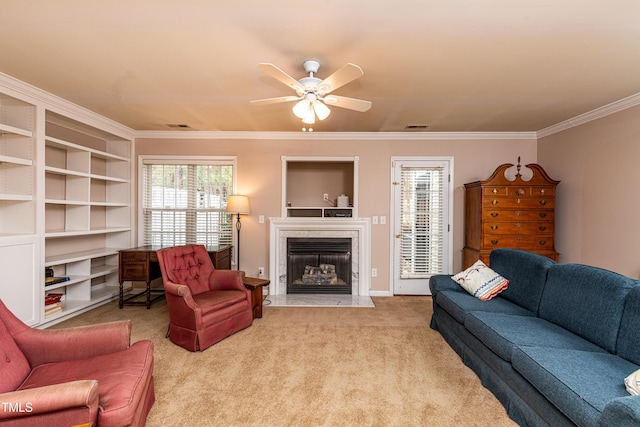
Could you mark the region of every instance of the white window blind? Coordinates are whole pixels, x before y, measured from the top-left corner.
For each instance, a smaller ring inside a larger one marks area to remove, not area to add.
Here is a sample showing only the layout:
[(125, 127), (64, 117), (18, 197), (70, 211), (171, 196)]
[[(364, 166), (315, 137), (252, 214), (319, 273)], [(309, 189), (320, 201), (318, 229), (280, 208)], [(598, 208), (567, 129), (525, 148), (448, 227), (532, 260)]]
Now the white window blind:
[(232, 215), (225, 212), (227, 200), (233, 189), (233, 162), (182, 162), (178, 161), (173, 163), (150, 159), (144, 159), (143, 164), (143, 183), (144, 193), (143, 197), (144, 237), (145, 244), (152, 245), (170, 246), (188, 244), (203, 244), (207, 246), (232, 245)]
[(444, 174), (444, 167), (439, 166), (427, 167), (419, 167), (403, 166), (401, 170), (401, 243), (400, 248), (402, 263), (401, 278), (425, 278), (444, 272), (444, 258), (443, 247), (445, 235), (444, 201), (444, 180), (448, 178)]

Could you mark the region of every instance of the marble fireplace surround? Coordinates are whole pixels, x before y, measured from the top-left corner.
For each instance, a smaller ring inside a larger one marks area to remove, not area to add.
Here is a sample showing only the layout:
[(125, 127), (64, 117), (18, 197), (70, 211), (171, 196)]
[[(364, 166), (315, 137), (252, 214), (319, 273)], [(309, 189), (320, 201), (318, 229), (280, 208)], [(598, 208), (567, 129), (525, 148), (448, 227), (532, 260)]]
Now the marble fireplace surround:
[(363, 296), (368, 296), (371, 282), (370, 270), (370, 223), (368, 219), (316, 218), (269, 218), (270, 222), (269, 259), (269, 272), (273, 295), (287, 295), (287, 268), (286, 264), (287, 256), (287, 238), (291, 237), (328, 238), (352, 238), (352, 295)]

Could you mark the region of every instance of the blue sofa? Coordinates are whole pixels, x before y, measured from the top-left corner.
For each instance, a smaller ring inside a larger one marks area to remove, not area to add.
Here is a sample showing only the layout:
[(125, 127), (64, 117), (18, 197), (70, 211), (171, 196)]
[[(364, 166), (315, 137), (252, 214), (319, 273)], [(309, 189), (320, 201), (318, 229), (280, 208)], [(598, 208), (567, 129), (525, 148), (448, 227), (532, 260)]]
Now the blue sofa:
[(433, 303), (432, 328), (440, 332), (447, 342), (479, 377), (483, 385), (497, 397), (513, 420), (523, 426), (640, 426), (640, 396), (632, 396), (625, 389), (624, 378), (640, 368), (640, 281), (595, 267), (575, 264), (558, 264), (546, 257), (515, 249), (495, 249), (490, 255), (490, 268), (510, 280), (508, 288), (489, 301), (482, 301), (469, 294), (447, 275), (433, 276), (430, 281)]

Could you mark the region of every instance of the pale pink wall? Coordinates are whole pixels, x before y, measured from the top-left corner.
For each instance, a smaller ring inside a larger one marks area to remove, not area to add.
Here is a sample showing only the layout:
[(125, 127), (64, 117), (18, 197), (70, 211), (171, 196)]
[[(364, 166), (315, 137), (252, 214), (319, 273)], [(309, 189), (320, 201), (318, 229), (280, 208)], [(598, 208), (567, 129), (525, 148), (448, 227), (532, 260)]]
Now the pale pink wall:
[(557, 240), (556, 249), (561, 253), (560, 261), (564, 263), (582, 263), (601, 267), (635, 278), (640, 277), (640, 198), (638, 194), (640, 179), (640, 107), (634, 107), (538, 140), (538, 159), (552, 178), (563, 181), (558, 186), (557, 199), (558, 203), (556, 220)]
[[(185, 138), (172, 140), (138, 138), (135, 145), (136, 154), (189, 155), (237, 155), (238, 174), (237, 179), (237, 193), (249, 195), (252, 214), (242, 219), (241, 266), (249, 275), (256, 275), (259, 266), (268, 268), (269, 232), (268, 217), (279, 217), (281, 212), (281, 177), (282, 169), (281, 156), (359, 156), (359, 217), (385, 216), (390, 220), (391, 156), (452, 156), (454, 160), (454, 222), (452, 228), (454, 244), (454, 272), (460, 271), (464, 232), (463, 221), (464, 208), (463, 183), (488, 178), (498, 165), (505, 163), (516, 163), (518, 156), (522, 156), (522, 164), (537, 162), (536, 139), (521, 140), (441, 140), (437, 141), (395, 140), (311, 140), (302, 138), (298, 140), (211, 140), (189, 139), (189, 134), (185, 132)], [(390, 258), (390, 223), (385, 225), (372, 225), (372, 267), (378, 269), (378, 277), (372, 279), (372, 291), (389, 292)], [(267, 219), (264, 224), (258, 224), (258, 215), (264, 215)]]

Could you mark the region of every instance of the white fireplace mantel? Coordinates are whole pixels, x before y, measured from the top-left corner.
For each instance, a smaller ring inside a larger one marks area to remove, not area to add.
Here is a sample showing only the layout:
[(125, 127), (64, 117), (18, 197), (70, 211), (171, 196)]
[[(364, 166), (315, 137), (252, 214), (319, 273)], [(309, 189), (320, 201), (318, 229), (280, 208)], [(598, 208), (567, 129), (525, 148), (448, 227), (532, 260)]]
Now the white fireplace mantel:
[(290, 237), (349, 237), (353, 238), (352, 247), (352, 275), (353, 295), (368, 296), (371, 284), (370, 267), (371, 263), (370, 236), (370, 219), (346, 218), (269, 218), (270, 222), (269, 259), (269, 272), (272, 292), (276, 295), (283, 295), (287, 293), (286, 286), (287, 273), (286, 264), (286, 239)]

